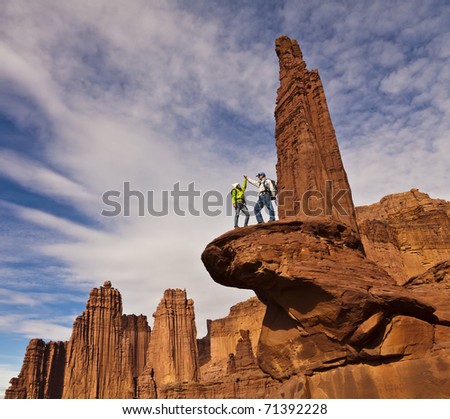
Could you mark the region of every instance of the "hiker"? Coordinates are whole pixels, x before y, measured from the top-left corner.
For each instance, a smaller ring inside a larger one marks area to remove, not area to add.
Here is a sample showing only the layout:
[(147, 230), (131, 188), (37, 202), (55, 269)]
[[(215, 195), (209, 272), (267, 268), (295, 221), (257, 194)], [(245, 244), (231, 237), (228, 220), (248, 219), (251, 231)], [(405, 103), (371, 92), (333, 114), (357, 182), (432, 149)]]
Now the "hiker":
[(245, 174), (244, 177), (250, 183), (255, 186), (259, 189), (259, 198), (254, 208), (256, 218), (258, 223), (262, 223), (264, 222), (263, 218), (261, 214), (261, 210), (265, 207), (269, 210), (269, 221), (275, 221), (275, 212), (272, 205), (272, 198), (275, 199), (276, 195), (276, 191), (272, 181), (270, 179), (266, 179), (265, 172), (261, 172), (256, 175), (259, 180), (254, 180), (249, 178)]
[(249, 218), (250, 218), (250, 214), (247, 207), (244, 194), (247, 186), (247, 180), (245, 178), (242, 186), (238, 183), (231, 184), (233, 188), (231, 192), (233, 206), (235, 209), (234, 228), (239, 228), (238, 223), (239, 216), (241, 211), (245, 214), (245, 219), (244, 226), (248, 226)]

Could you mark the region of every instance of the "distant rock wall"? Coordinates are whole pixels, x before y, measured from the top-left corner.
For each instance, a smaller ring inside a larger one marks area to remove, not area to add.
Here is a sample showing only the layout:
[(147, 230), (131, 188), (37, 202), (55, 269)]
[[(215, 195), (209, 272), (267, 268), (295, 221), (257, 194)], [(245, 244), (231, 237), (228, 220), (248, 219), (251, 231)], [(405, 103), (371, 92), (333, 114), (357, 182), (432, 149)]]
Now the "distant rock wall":
[(27, 347), (22, 367), (19, 376), (12, 379), (10, 388), (6, 390), (5, 399), (46, 399), (61, 398), (63, 391), (66, 343), (64, 342), (50, 342), (46, 343), (40, 339), (32, 339)]
[[(214, 381), (222, 378), (230, 373), (229, 366), (236, 358), (241, 356), (240, 347), (244, 334), (246, 341), (250, 346), (252, 353), (256, 354), (257, 347), (261, 330), (261, 325), (265, 314), (266, 306), (262, 303), (255, 296), (245, 301), (237, 304), (231, 307), (229, 315), (223, 318), (215, 320), (208, 321), (208, 334), (203, 339), (199, 340), (200, 347), (205, 348), (199, 353), (202, 360), (201, 367), (201, 375), (203, 381)], [(235, 372), (240, 371), (240, 365), (238, 361), (233, 370)]]
[(133, 365), (132, 374), (133, 372), (133, 378), (139, 376), (144, 370), (146, 366), (146, 362), (147, 352), (151, 337), (151, 330), (148, 324), (146, 316), (142, 315), (137, 316), (133, 314), (134, 315), (122, 315), (122, 327), (124, 336), (129, 342), (131, 346)]
[(266, 307), (255, 296), (247, 301), (239, 303), (231, 307), (229, 315), (224, 318), (210, 321), (208, 337), (210, 341), (211, 362), (219, 362), (228, 359), (229, 354), (235, 351), (237, 343), (241, 336), (240, 330), (248, 330), (253, 351), (256, 352), (257, 344), (259, 338), (261, 325), (264, 315)]
[(383, 198), (376, 204), (356, 208), (357, 217), (360, 228), (362, 242), (367, 256), (391, 274), (399, 284), (403, 284), (410, 277), (421, 274), (436, 264), (450, 258), (450, 202), (438, 199), (431, 199), (427, 194), (420, 192), (415, 188), (408, 192), (390, 195)]

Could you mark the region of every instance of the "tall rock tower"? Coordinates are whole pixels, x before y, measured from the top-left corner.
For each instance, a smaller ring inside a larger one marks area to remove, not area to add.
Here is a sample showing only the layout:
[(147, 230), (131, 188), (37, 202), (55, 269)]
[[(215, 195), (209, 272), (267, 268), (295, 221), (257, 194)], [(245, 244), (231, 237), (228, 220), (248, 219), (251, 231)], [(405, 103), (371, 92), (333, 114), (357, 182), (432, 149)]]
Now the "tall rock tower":
[(133, 349), (128, 338), (124, 334), (122, 324), (122, 304), (120, 292), (112, 286), (108, 280), (103, 286), (92, 289), (84, 313), (75, 320), (71, 337), (67, 345), (63, 398), (132, 398), (134, 393), (133, 372)]
[(343, 166), (335, 133), (330, 116), (322, 84), (317, 70), (307, 71), (298, 42), (282, 35), (276, 41), (276, 52), (279, 58), (280, 72), (280, 86), (277, 92), (277, 102), (275, 112), (276, 125), (275, 134), (278, 155), (277, 172), (279, 195), (279, 218), (283, 219), (292, 217), (301, 218), (308, 216), (329, 216), (346, 224), (354, 230), (358, 231), (351, 191), (345, 170)]
[(158, 388), (168, 384), (182, 382), (196, 382), (199, 378), (199, 366), (194, 308), (193, 301), (187, 298), (185, 290), (175, 289), (167, 289), (154, 315), (155, 320), (150, 345), (148, 351), (148, 357), (147, 364), (154, 370), (154, 378)]

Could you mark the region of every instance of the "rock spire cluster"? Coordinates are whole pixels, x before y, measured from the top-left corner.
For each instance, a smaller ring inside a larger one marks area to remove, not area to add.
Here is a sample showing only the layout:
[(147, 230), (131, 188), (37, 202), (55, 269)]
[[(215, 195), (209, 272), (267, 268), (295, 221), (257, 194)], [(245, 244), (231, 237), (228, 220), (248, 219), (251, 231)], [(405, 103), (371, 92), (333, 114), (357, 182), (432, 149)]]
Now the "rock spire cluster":
[(122, 315), (122, 302), (120, 293), (107, 281), (104, 285), (91, 291), (83, 314), (75, 319), (69, 342), (45, 342), (40, 339), (32, 339), (27, 347), (22, 368), (18, 376), (11, 379), (11, 385), (4, 396), (9, 399), (69, 398), (74, 399), (137, 398), (205, 398), (222, 397), (233, 398), (268, 397), (271, 390), (277, 382), (259, 369), (254, 353), (257, 346), (264, 309), (264, 305), (255, 298), (232, 307), (229, 316), (221, 319), (209, 321), (209, 334), (205, 337), (197, 340), (194, 305), (185, 290), (175, 289), (166, 290), (154, 314), (154, 324), (152, 332), (144, 315)]

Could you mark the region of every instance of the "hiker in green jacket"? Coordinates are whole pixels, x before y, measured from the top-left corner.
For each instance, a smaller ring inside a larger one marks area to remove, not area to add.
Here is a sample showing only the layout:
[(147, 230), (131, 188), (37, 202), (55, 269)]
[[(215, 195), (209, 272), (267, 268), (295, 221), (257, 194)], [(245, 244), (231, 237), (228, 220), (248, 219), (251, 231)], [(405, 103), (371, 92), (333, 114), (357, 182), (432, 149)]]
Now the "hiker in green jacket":
[(242, 186), (238, 183), (231, 184), (233, 188), (231, 192), (232, 202), (233, 206), (235, 209), (234, 228), (239, 228), (238, 223), (239, 215), (242, 210), (246, 218), (245, 219), (244, 226), (248, 226), (249, 218), (250, 218), (250, 214), (247, 207), (244, 194), (247, 186), (247, 180), (245, 178)]

